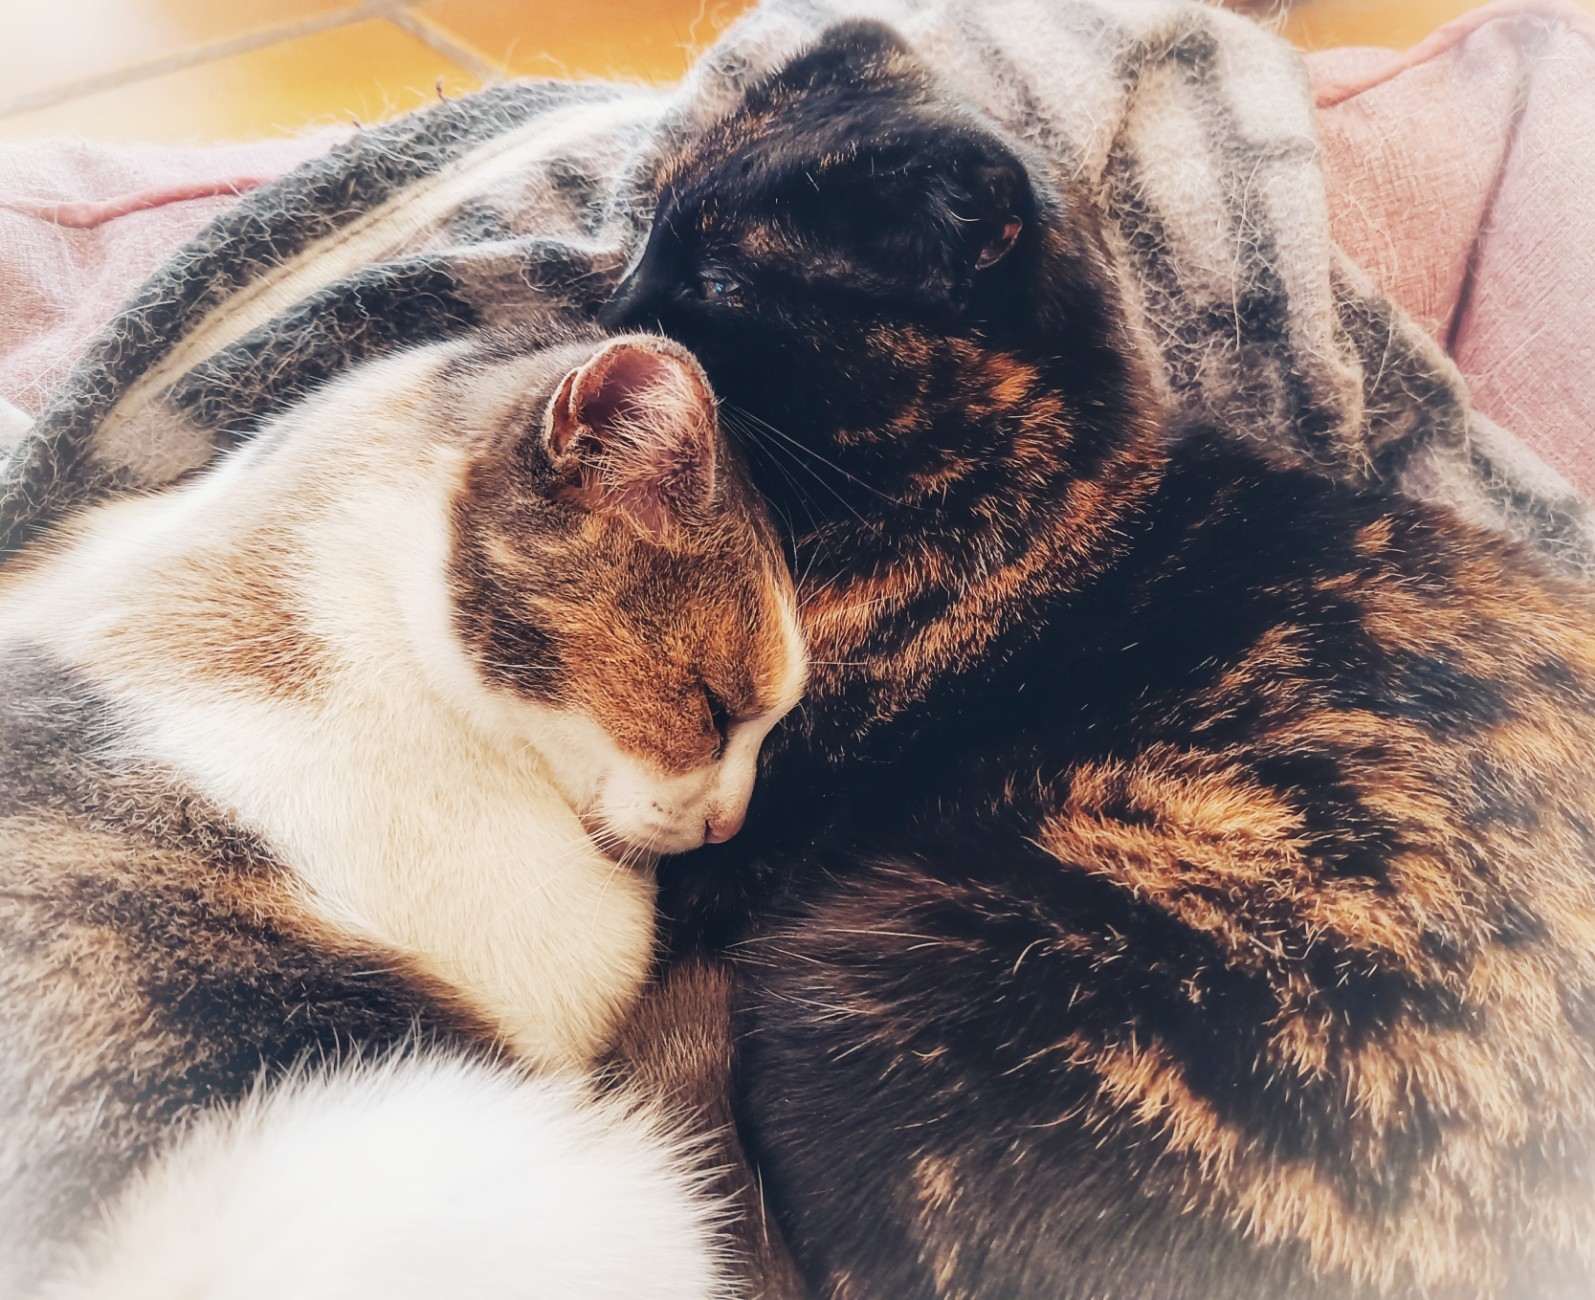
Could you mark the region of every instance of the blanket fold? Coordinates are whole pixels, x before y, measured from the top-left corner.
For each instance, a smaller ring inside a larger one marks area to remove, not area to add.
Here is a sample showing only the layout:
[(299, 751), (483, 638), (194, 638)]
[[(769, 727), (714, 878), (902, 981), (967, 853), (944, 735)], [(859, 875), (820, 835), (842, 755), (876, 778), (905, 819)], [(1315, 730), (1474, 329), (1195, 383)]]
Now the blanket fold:
[(1577, 493), (1509, 434), (1470, 410), (1463, 380), (1436, 343), (1379, 292), (1332, 243), (1310, 89), (1298, 55), (1254, 22), (1191, 0), (769, 0), (725, 34), (676, 91), (550, 82), (498, 86), (367, 131), (244, 198), (178, 253), (103, 331), (61, 391), (0, 465), (0, 553), (8, 553), (76, 507), (115, 492), (159, 489), (202, 466), (274, 411), (351, 364), (466, 329), (591, 313), (625, 269), (652, 209), (654, 162), (671, 136), (721, 109), (745, 86), (843, 17), (874, 16), (896, 25), (957, 92), (1006, 130), (1031, 157), (1083, 183), (1100, 207), (1114, 265), (1175, 434), (1213, 424), (1354, 480), (1384, 480), (1532, 543), (1567, 571), (1595, 577), (1595, 520)]

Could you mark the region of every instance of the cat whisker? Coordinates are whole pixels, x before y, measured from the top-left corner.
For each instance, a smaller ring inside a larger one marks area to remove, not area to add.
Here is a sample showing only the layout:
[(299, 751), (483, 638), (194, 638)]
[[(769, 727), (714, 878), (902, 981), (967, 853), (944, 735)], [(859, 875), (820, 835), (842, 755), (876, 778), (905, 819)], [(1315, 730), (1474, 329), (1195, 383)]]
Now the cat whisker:
[[(501, 914), (498, 924), (512, 923), (520, 913), (540, 904), (545, 895), (561, 886), (571, 875), (585, 870), (589, 867), (591, 849), (595, 847), (613, 861), (605, 885), (618, 867), (629, 865), (626, 854), (633, 849), (622, 838), (604, 825), (593, 829), (559, 853), (539, 864), (544, 877), (536, 886), (517, 899), (511, 907)], [(603, 896), (601, 892), (599, 902), (601, 906)]]
[[(793, 455), (791, 451), (769, 440), (768, 436), (749, 424), (743, 422), (727, 409), (724, 413), (725, 422), (749, 449), (758, 448), (765, 454), (765, 463), (778, 473), (792, 490), (808, 517), (810, 533), (818, 531), (821, 525), (813, 507), (813, 500), (789, 469), (788, 463), (795, 464), (819, 482), (845, 505), (849, 504), (810, 467)], [(777, 453), (786, 457), (786, 461), (779, 459)]]
[[(786, 464), (777, 455), (765, 437), (750, 427), (742, 426), (727, 412), (724, 421), (737, 435), (743, 448), (787, 484), (807, 516), (810, 534), (818, 529), (819, 524), (811, 505), (811, 499), (794, 477)], [(799, 535), (793, 521), (772, 499), (766, 498), (772, 508), (776, 509), (787, 526), (789, 536), (794, 539)]]
[[(594, 908), (595, 921), (600, 912), (609, 887), (619, 872), (632, 868), (640, 861), (653, 855), (653, 850), (658, 841), (658, 834), (654, 833), (644, 845), (629, 844), (624, 847), (620, 856), (615, 859), (612, 866), (603, 879)], [(619, 840), (607, 823), (601, 823), (600, 831), (608, 834)]]
[(751, 439), (757, 436), (767, 437), (773, 434), (783, 438), (785, 442), (766, 441), (765, 445), (772, 451), (779, 451), (822, 486), (861, 523), (870, 528), (874, 527), (833, 484), (797, 454), (801, 446), (761, 421), (758, 426), (740, 421), (750, 418), (748, 413), (738, 408), (727, 412), (727, 422), (745, 438)]
[[(801, 598), (798, 605), (800, 612), (804, 610), (817, 599), (837, 586), (842, 580), (844, 575), (839, 572), (823, 584), (805, 593)], [(802, 588), (802, 579), (799, 579), (799, 587)]]
[(790, 446), (798, 452), (817, 461), (863, 489), (894, 505), (908, 507), (909, 503), (884, 491), (851, 473), (768, 421), (745, 409), (731, 404), (727, 404), (739, 414), (756, 422), (761, 427)]

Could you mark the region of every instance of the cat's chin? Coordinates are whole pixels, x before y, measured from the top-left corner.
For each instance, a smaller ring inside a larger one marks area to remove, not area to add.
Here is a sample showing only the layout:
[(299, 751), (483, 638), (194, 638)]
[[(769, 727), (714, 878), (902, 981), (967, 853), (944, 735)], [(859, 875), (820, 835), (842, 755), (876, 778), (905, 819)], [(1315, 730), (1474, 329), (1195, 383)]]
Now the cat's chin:
[(593, 845), (602, 854), (618, 865), (644, 873), (651, 873), (662, 857), (696, 848), (698, 844), (676, 847), (676, 840), (688, 838), (653, 833), (646, 837), (631, 835), (619, 829), (599, 813), (580, 814), (580, 819)]
[(612, 859), (649, 868), (662, 857), (690, 852), (701, 847), (711, 834), (709, 819), (701, 814), (667, 812), (649, 801), (632, 797), (612, 798), (609, 791), (602, 792), (585, 807), (576, 806), (577, 816), (594, 845)]
[(649, 849), (627, 843), (612, 843), (607, 846), (599, 845), (601, 853), (619, 866), (646, 875), (652, 874), (660, 861), (666, 854), (656, 849)]

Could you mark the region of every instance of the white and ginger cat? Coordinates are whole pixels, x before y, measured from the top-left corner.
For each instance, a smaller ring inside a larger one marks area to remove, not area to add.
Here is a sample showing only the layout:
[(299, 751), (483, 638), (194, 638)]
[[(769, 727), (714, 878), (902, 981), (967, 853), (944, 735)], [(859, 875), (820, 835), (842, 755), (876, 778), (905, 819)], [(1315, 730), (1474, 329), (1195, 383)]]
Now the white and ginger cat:
[(0, 1294), (113, 1297), (703, 1297), (724, 1289), (714, 1208), (692, 1163), (644, 1108), (590, 1097), (579, 1077), (642, 991), (654, 945), (652, 855), (729, 837), (741, 824), (763, 735), (798, 700), (805, 668), (786, 567), (756, 498), (721, 440), (709, 387), (689, 353), (659, 338), (578, 339), (554, 345), (485, 334), (371, 364), (302, 401), (200, 477), (172, 491), (95, 507), (0, 572)]

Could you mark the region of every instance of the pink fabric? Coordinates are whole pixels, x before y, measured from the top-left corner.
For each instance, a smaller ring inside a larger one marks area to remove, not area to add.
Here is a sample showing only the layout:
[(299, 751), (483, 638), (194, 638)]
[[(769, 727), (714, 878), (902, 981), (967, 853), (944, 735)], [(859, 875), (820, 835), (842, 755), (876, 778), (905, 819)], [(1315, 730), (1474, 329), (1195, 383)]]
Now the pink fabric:
[(0, 395), (27, 413), (35, 414), (65, 377), (86, 343), (143, 281), (171, 252), (246, 190), (275, 177), (343, 137), (343, 129), (295, 139), (203, 148), (104, 145), (82, 140), (44, 139), (0, 143)]
[(1595, 495), (1595, 18), (1562, 0), (1508, 0), (1471, 13), (1407, 53), (1370, 49), (1329, 50), (1308, 58), (1317, 94), (1333, 235), (1378, 284), (1446, 346), (1467, 378), (1477, 408), (1517, 434), (1587, 495)]

